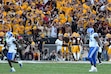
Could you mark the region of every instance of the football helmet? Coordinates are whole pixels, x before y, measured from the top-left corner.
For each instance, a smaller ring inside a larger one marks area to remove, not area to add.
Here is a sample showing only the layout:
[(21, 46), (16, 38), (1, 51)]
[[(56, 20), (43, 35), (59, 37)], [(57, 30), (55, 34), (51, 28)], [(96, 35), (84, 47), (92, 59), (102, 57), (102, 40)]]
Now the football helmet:
[(94, 28), (88, 28), (87, 31), (88, 34), (93, 34), (94, 32)]
[(6, 38), (9, 38), (13, 36), (13, 33), (10, 31), (9, 30), (6, 34)]

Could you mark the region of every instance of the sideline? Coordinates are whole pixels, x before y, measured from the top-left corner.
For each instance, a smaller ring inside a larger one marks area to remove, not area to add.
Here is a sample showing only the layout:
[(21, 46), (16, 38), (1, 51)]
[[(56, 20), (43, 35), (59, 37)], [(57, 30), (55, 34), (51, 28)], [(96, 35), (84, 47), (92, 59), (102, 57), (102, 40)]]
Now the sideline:
[[(84, 63), (85, 64), (89, 64), (89, 61), (26, 61), (24, 60), (21, 62), (26, 63), (79, 63), (77, 64), (81, 63), (80, 64)], [(109, 61), (103, 61), (102, 64), (111, 64), (111, 62)], [(0, 63), (9, 63), (6, 61), (1, 61), (0, 59)]]

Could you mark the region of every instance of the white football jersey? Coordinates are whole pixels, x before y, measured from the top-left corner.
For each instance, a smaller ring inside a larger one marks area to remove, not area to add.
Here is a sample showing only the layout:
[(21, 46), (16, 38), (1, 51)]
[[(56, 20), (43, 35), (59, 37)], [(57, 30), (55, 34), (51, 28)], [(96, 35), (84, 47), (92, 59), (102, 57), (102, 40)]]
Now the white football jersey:
[(98, 43), (94, 37), (98, 37), (98, 34), (96, 33), (94, 33), (90, 35), (89, 43), (89, 47), (98, 47), (99, 46)]
[(6, 42), (8, 47), (8, 52), (12, 52), (10, 53), (15, 52), (16, 54), (16, 49), (15, 51), (16, 47), (16, 44), (12, 42), (17, 40), (13, 37), (9, 37), (11, 38), (6, 38)]

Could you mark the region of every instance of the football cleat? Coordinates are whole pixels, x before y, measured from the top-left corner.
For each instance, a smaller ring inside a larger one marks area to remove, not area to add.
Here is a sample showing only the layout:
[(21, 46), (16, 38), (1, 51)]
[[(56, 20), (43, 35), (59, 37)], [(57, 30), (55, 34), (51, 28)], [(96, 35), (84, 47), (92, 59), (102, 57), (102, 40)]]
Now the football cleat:
[(13, 68), (11, 68), (10, 72), (15, 72), (17, 71)]
[(92, 68), (88, 71), (91, 72), (97, 72), (97, 68), (93, 66), (90, 67)]
[(23, 65), (22, 61), (17, 62), (19, 63), (20, 68), (24, 67), (23, 66)]

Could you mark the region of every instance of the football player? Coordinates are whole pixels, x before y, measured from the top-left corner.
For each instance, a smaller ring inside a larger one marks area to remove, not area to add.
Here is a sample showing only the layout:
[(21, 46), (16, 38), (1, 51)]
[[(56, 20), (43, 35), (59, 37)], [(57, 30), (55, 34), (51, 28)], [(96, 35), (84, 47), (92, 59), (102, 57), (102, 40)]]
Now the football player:
[(15, 72), (16, 71), (12, 64), (13, 63), (18, 63), (20, 66), (21, 68), (23, 65), (21, 61), (15, 61), (15, 57), (17, 50), (16, 49), (18, 48), (15, 48), (19, 45), (18, 44), (16, 40), (13, 36), (12, 32), (10, 31), (9, 30), (6, 34), (6, 42), (5, 42), (8, 50), (7, 57), (8, 63), (11, 68), (10, 72)]
[(99, 49), (99, 46), (100, 48), (102, 44), (101, 43), (98, 35), (96, 32), (95, 33), (93, 28), (88, 28), (87, 30), (87, 34), (88, 33), (90, 38), (89, 39), (89, 49), (88, 58), (90, 62), (91, 66), (91, 70), (90, 68), (89, 72), (97, 72), (96, 63), (96, 58), (97, 60), (96, 56), (97, 58), (97, 53)]

